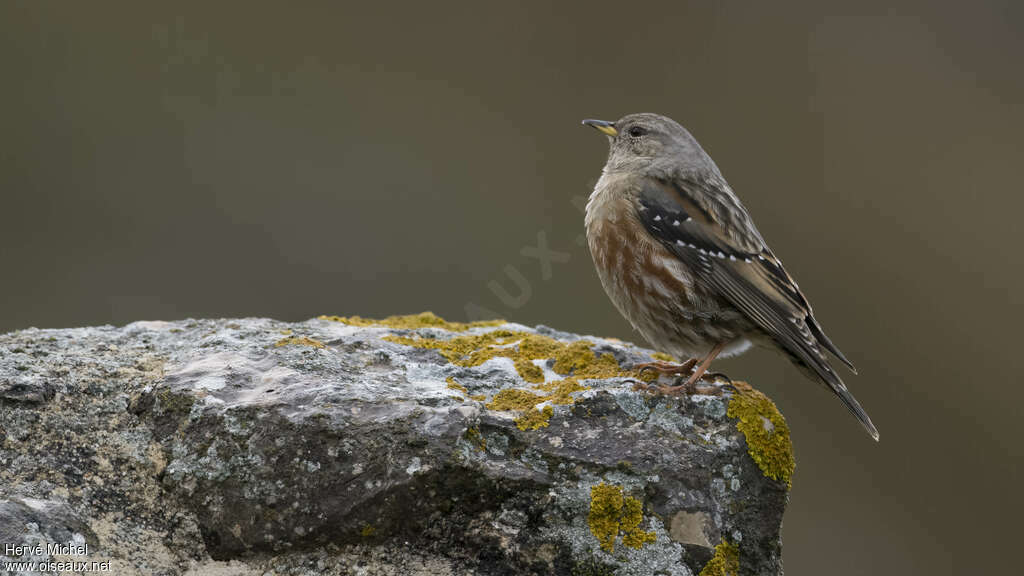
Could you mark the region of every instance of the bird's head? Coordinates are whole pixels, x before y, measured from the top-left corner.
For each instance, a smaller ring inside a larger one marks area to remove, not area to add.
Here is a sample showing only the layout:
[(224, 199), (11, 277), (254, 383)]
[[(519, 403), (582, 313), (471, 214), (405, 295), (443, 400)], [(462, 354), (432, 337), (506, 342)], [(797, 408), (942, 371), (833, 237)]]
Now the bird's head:
[(670, 118), (652, 113), (629, 114), (614, 122), (590, 119), (584, 120), (583, 124), (593, 127), (608, 137), (610, 148), (606, 171), (660, 171), (671, 172), (677, 169), (690, 170), (717, 170), (712, 161), (693, 137), (685, 128)]

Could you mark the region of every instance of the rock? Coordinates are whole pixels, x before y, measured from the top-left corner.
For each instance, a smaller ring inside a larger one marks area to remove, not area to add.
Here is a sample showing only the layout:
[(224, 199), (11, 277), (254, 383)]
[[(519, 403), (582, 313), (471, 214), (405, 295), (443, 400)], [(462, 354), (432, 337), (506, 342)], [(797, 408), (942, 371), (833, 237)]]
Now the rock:
[(138, 322), (127, 326), (14, 332), (0, 337), (0, 534), (12, 542), (88, 542), (88, 561), (107, 561), (118, 574), (463, 574), (668, 575), (781, 573), (780, 529), (793, 463), (786, 422), (767, 398), (743, 383), (715, 383), (719, 394), (674, 398), (633, 391), (639, 375), (630, 367), (651, 359), (650, 352), (624, 342), (499, 322), (449, 323), (427, 313), (378, 321), (327, 316), (297, 324), (261, 319)]
[[(70, 544), (74, 546), (96, 545), (96, 538), (87, 525), (64, 502), (27, 499), (0, 500), (0, 546), (9, 557), (14, 556), (24, 560), (44, 560), (53, 555), (45, 551), (47, 544)], [(19, 547), (25, 549), (18, 551), (7, 549)], [(36, 547), (42, 547), (43, 551), (38, 551)]]

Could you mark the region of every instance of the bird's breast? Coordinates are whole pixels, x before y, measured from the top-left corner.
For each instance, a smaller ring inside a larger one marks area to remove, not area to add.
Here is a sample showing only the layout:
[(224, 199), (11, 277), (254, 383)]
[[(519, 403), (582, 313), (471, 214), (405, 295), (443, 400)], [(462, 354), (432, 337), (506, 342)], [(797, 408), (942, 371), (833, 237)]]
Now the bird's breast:
[(602, 285), (617, 308), (633, 325), (650, 340), (658, 325), (687, 311), (692, 283), (692, 276), (686, 266), (659, 244), (653, 242), (637, 218), (631, 201), (623, 195), (609, 194), (598, 185), (587, 206), (586, 224), (588, 243)]
[(586, 219), (588, 245), (603, 287), (617, 309), (656, 348), (682, 357), (704, 355), (716, 343), (725, 342), (738, 349), (747, 346), (741, 338), (744, 328), (735, 322), (736, 312), (712, 295), (696, 273), (662, 245), (647, 232), (637, 215), (635, 205), (628, 193), (628, 183), (604, 176), (588, 201)]

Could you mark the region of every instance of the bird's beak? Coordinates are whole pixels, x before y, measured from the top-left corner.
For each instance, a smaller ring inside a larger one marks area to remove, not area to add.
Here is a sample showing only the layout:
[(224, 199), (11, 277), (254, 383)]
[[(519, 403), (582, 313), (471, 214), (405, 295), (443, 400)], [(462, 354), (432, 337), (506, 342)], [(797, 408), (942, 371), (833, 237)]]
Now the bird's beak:
[(617, 132), (615, 128), (614, 122), (610, 122), (596, 119), (584, 119), (581, 124), (590, 126), (611, 137), (617, 136)]

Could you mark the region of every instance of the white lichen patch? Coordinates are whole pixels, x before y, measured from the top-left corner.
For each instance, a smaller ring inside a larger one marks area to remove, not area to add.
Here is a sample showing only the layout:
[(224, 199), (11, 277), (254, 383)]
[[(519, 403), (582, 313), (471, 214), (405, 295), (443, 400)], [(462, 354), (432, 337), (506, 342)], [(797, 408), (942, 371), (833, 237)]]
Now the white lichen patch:
[(422, 470), (423, 466), (419, 457), (413, 457), (408, 465), (405, 470), (406, 473), (411, 476)]
[(564, 376), (556, 372), (548, 366), (548, 361), (543, 359), (536, 359), (531, 362), (542, 371), (545, 383), (560, 380), (564, 378)]

